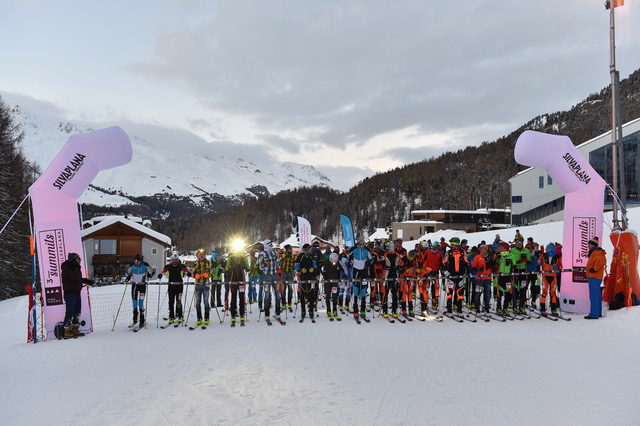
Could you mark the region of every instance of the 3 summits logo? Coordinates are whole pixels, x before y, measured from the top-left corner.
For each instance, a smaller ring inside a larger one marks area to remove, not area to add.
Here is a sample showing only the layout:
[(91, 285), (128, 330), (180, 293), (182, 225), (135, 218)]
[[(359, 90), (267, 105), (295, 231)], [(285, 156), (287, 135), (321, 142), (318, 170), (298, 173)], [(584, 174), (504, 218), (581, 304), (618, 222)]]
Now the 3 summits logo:
[(591, 179), (589, 175), (584, 171), (582, 169), (580, 165), (576, 159), (571, 156), (568, 152), (563, 157), (569, 167), (577, 178), (588, 185)]
[(79, 153), (75, 153), (77, 154), (72, 158), (67, 167), (65, 167), (58, 177), (53, 183), (53, 186), (60, 190), (66, 183), (70, 181), (81, 168), (86, 157), (85, 155)]

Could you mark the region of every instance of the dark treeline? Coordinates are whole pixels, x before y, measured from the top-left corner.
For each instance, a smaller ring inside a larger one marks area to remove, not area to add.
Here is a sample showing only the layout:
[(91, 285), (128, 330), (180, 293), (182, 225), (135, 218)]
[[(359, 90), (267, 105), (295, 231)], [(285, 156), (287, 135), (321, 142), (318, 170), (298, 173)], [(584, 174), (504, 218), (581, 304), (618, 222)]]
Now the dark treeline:
[[(378, 227), (385, 227), (396, 221), (408, 220), (411, 209), (457, 209), (502, 208), (510, 206), (510, 188), (509, 179), (524, 168), (515, 162), (513, 152), (518, 137), (525, 129), (569, 136), (574, 143), (579, 144), (608, 131), (610, 127), (610, 89), (606, 88), (592, 95), (569, 110), (536, 117), (509, 134), (493, 142), (488, 142), (394, 169), (365, 179), (344, 194), (324, 188), (303, 188), (253, 200), (226, 211), (206, 214), (191, 218), (188, 223), (178, 220), (183, 231), (178, 234), (169, 234), (179, 249), (188, 250), (220, 244), (233, 235), (241, 234), (251, 241), (267, 237), (280, 242), (296, 230), (298, 215), (309, 219), (314, 234), (337, 242), (340, 234), (339, 214), (346, 214), (352, 219), (356, 233), (370, 234)], [(640, 117), (640, 69), (621, 82), (623, 123)], [(170, 217), (159, 227), (169, 230)]]
[(31, 270), (29, 240), (30, 231), (29, 218), (29, 201), (25, 201), (21, 208), (17, 210), (27, 194), (29, 187), (39, 173), (24, 157), (21, 148), (23, 134), (13, 121), (11, 112), (0, 97), (0, 229), (5, 227), (0, 237), (0, 300), (27, 293), (24, 286), (31, 283)]

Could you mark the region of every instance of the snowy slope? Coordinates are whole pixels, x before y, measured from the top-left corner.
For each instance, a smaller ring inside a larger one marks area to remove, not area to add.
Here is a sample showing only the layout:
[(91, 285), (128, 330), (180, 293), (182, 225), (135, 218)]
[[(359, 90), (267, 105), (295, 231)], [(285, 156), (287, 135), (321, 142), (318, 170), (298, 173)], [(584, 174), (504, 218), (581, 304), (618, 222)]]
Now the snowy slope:
[[(127, 165), (101, 172), (92, 183), (98, 187), (131, 196), (162, 194), (172, 194), (191, 197), (197, 201), (200, 196), (209, 193), (231, 196), (249, 192), (248, 188), (263, 186), (271, 193), (303, 186), (321, 185), (330, 186), (331, 182), (326, 176), (311, 166), (290, 162), (271, 165), (268, 158), (248, 160), (253, 157), (249, 144), (241, 159), (237, 155), (237, 147), (231, 150), (231, 144), (219, 143), (208, 143), (192, 133), (182, 130), (129, 123), (76, 123), (62, 122), (55, 118), (44, 115), (36, 115), (23, 108), (17, 106), (12, 109), (16, 121), (21, 124), (26, 136), (23, 146), (26, 157), (45, 169), (71, 135), (119, 124), (128, 134), (133, 144), (133, 161)], [(86, 200), (115, 204), (124, 200), (103, 195), (102, 197), (92, 196)]]
[[(64, 341), (50, 340), (35, 345), (26, 343), (27, 298), (22, 297), (0, 302), (0, 342), (1, 424), (6, 426), (32, 424), (65, 425), (205, 425), (209, 424), (284, 425), (352, 424), (357, 425), (639, 425), (634, 399), (640, 387), (640, 366), (636, 358), (640, 350), (640, 307), (612, 312), (599, 321), (588, 321), (575, 314), (571, 322), (536, 319), (498, 323), (419, 322), (390, 324), (380, 318), (358, 325), (348, 316), (341, 322), (328, 322), (321, 304), (319, 322), (300, 324), (288, 314), (288, 325), (267, 327), (254, 304), (245, 328), (218, 325), (216, 310), (211, 311), (214, 324), (206, 330), (156, 329), (156, 315), (167, 313), (166, 288), (150, 287), (148, 297), (149, 328), (134, 334), (125, 327), (131, 315), (127, 287), (112, 286), (91, 289), (92, 311), (96, 332), (77, 340)], [(555, 241), (559, 234), (556, 226), (540, 225), (520, 230), (540, 241)], [(111, 330), (121, 297), (126, 296), (115, 330)], [(635, 210), (629, 211), (632, 227), (640, 218)], [(469, 235), (470, 242), (475, 242), (479, 234)]]

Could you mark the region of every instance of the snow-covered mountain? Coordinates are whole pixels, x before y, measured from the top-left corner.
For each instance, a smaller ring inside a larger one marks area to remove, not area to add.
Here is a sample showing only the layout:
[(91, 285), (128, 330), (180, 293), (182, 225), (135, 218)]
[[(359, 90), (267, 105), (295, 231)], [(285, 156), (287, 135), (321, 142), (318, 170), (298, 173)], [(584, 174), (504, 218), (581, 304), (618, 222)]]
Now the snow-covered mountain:
[[(21, 125), (25, 135), (23, 146), (24, 152), (29, 161), (34, 161), (44, 170), (71, 135), (119, 124), (127, 132), (133, 144), (133, 160), (127, 165), (101, 172), (92, 183), (97, 189), (85, 193), (80, 201), (102, 205), (118, 205), (130, 202), (126, 197), (165, 194), (190, 197), (196, 202), (209, 193), (232, 197), (242, 194), (261, 195), (299, 187), (316, 185), (331, 186), (331, 180), (312, 166), (290, 162), (276, 164), (268, 155), (256, 159), (255, 146), (220, 142), (210, 143), (188, 131), (134, 123), (92, 123), (66, 122), (51, 116), (36, 114), (20, 106), (14, 106), (12, 110), (15, 122)], [(119, 195), (108, 195), (98, 189)]]

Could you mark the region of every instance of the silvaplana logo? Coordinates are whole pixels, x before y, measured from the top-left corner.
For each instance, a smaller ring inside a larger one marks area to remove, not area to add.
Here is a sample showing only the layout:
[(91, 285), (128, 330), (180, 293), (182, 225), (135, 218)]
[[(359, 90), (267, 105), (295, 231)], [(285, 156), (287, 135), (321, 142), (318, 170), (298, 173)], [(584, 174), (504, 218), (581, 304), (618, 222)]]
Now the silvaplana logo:
[(60, 190), (64, 185), (72, 179), (82, 166), (86, 157), (86, 156), (80, 153), (76, 153), (74, 157), (70, 161), (68, 166), (64, 168), (56, 180), (54, 181), (53, 186)]
[(569, 167), (578, 179), (588, 185), (591, 179), (589, 175), (584, 171), (576, 159), (570, 154), (566, 153), (563, 158), (567, 163)]

